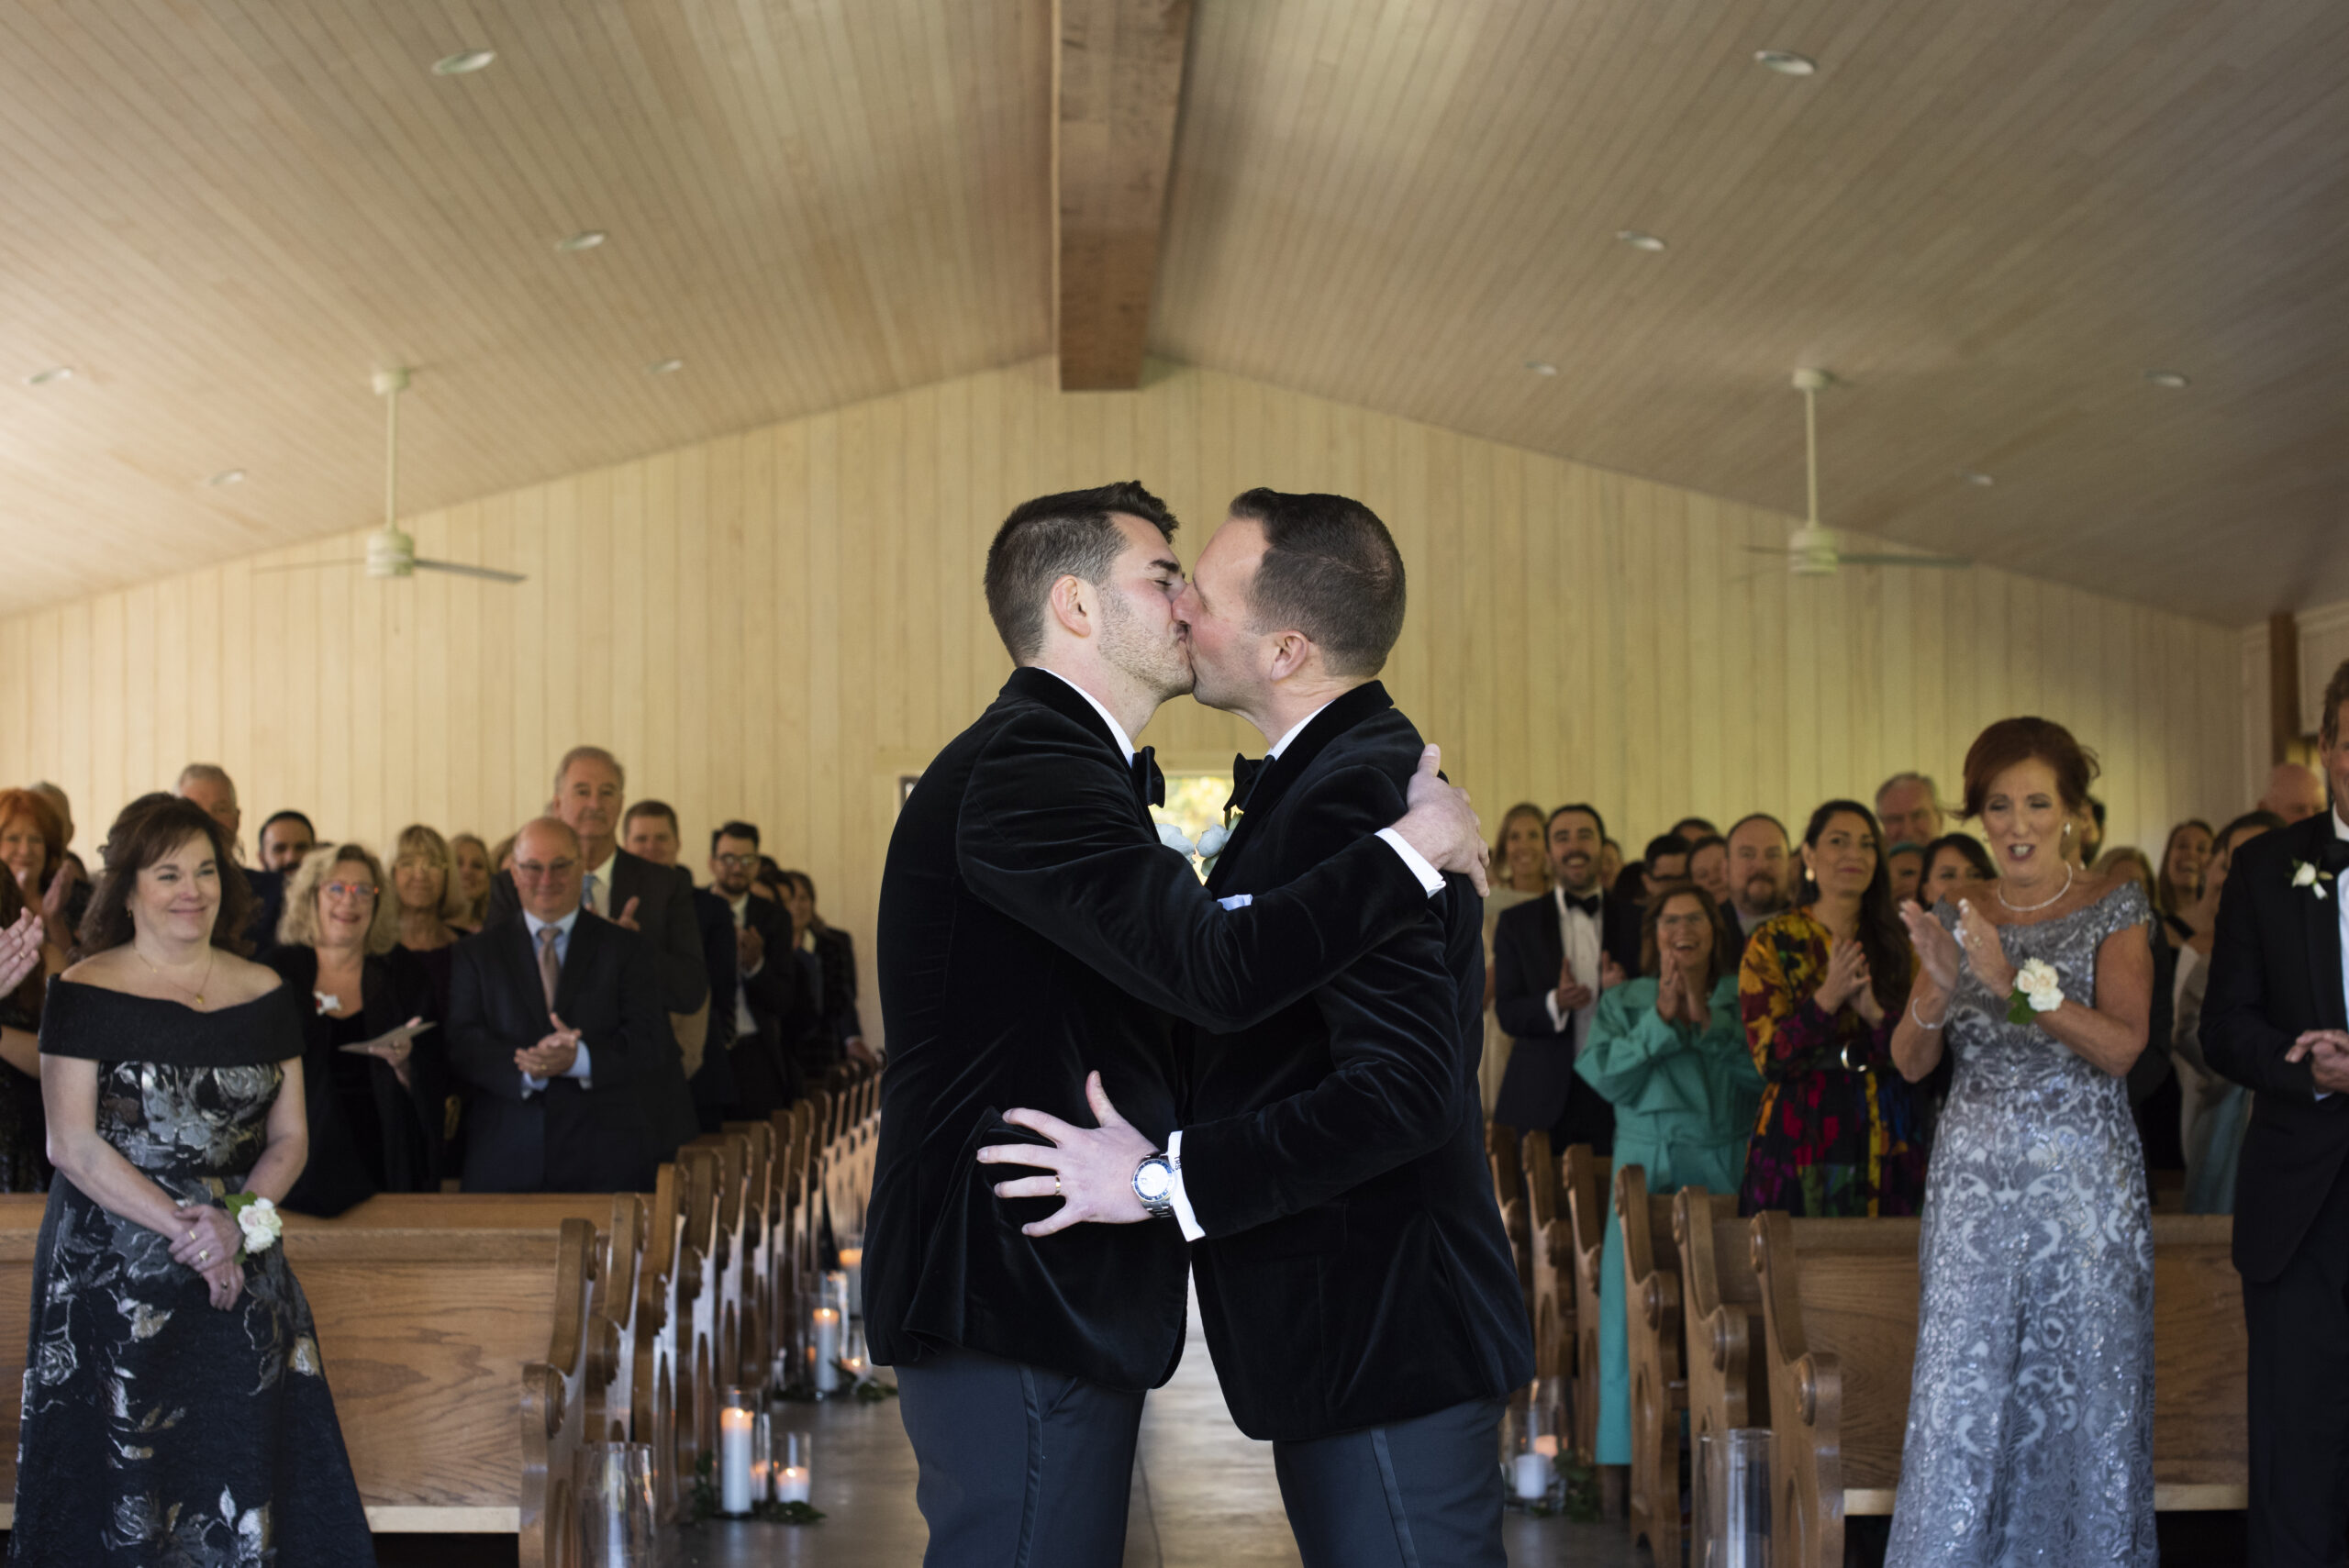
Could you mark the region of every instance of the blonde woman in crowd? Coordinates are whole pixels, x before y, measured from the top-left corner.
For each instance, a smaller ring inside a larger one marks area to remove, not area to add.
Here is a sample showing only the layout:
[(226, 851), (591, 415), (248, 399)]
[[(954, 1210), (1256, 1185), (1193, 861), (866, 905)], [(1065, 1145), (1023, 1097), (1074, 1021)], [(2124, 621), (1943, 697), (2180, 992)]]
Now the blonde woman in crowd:
[(462, 900), (462, 910), (451, 922), (463, 933), (477, 930), (486, 918), (487, 906), (496, 864), (488, 847), (479, 836), (467, 830), (451, 837), (449, 843), (455, 864), (457, 889)]
[(1490, 894), (1485, 901), (1483, 929), (1486, 961), (1484, 1002), (1484, 1039), (1478, 1077), (1484, 1112), (1488, 1120), (1514, 1040), (1499, 1026), (1494, 1011), (1495, 978), (1492, 958), (1495, 925), (1502, 911), (1546, 893), (1550, 886), (1542, 808), (1528, 801), (1511, 806), (1503, 817), (1494, 846)]

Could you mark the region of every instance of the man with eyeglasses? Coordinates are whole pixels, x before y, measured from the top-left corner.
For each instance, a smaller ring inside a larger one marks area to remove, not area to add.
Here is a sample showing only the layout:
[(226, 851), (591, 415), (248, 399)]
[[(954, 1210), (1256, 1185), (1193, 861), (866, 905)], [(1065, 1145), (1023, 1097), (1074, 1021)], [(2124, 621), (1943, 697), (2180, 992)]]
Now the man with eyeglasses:
[(466, 1088), (463, 1191), (502, 1193), (651, 1191), (664, 1131), (658, 1118), (671, 1093), (664, 1081), (678, 1069), (653, 949), (638, 931), (591, 915), (583, 906), (584, 855), (578, 835), (560, 819), (538, 818), (517, 835), (512, 862), (517, 905), (454, 949), (449, 1027), (451, 1069)]
[(738, 1116), (759, 1120), (798, 1097), (801, 1079), (789, 1044), (813, 1025), (818, 1012), (807, 964), (793, 948), (789, 916), (779, 902), (752, 895), (751, 889), (761, 865), (761, 834), (755, 825), (735, 819), (718, 828), (712, 836), (710, 893), (725, 902), (735, 933), (738, 993), (736, 1004), (734, 1068)]

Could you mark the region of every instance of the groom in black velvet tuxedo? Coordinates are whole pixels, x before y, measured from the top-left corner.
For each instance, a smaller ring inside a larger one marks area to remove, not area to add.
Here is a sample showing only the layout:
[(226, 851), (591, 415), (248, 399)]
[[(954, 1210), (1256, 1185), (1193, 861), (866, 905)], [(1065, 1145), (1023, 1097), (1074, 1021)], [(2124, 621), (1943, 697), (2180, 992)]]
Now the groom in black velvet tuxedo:
[(2332, 809), (2244, 842), (2234, 853), (2219, 908), (2200, 1028), (2201, 1045), (2211, 1067), (2255, 1092), (2237, 1180), (2233, 1257), (2243, 1280), (2248, 1340), (2249, 1560), (2256, 1568), (2349, 1563), (2349, 662), (2343, 662), (2327, 684), (2320, 739)]
[(1031, 500), (1011, 513), (991, 546), (985, 573), (989, 612), (1018, 667), (988, 709), (928, 766), (898, 817), (885, 863), (878, 925), (879, 981), (891, 1051), (864, 1251), (864, 1298), (874, 1359), (897, 1367), (901, 1414), (921, 1468), (917, 1497), (930, 1528), (930, 1568), (1115, 1568), (1120, 1562), (1141, 1398), (1173, 1372), (1184, 1337), (1186, 1251), (1176, 1226), (1097, 1227), (1040, 1240), (1024, 1227), (1054, 1212), (1052, 1199), (1000, 1197), (973, 1155), (1021, 1136), (999, 1113), (1017, 1105), (1082, 1118), (1092, 1073), (1152, 1140), (1175, 1126), (1174, 1019), (1237, 1030), (1292, 1003), (1453, 897), (1437, 868), (1480, 872), (1484, 847), (1464, 797), (1434, 776), (1432, 749), (1386, 816), (1331, 841), (1322, 862), (1244, 909), (1227, 911), (1159, 837), (1147, 808), (1161, 791), (1152, 754), (1130, 741), (1163, 701), (1193, 684), (1171, 514), (1136, 483)]
[[(1250, 1437), (1272, 1440), (1285, 1502), (1307, 1568), (1503, 1568), (1497, 1429), (1508, 1391), (1534, 1375), (1530, 1328), (1485, 1160), (1476, 1073), (1482, 1041), (1481, 896), (1466, 878), (1455, 877), (1411, 920), (1304, 998), (1240, 1029), (1210, 1021), (1188, 1035), (1188, 1103), (1167, 1141), (1172, 1207), (1191, 1249), (1208, 1340), (1233, 1418)], [(1404, 564), (1386, 528), (1367, 507), (1340, 495), (1245, 493), (1201, 556), (1178, 611), (1191, 629), (1198, 700), (1248, 717), (1271, 742), (1268, 758), (1236, 771), (1237, 825), (1210, 872), (1208, 890), (1245, 909), (1395, 816), (1421, 751), (1420, 738), (1375, 679), (1404, 622)], [(1062, 1229), (1078, 1219), (1141, 1221), (1158, 1129), (1125, 1125), (1114, 1085), (1089, 1084), (1097, 1131), (1017, 1108), (1006, 1119), (1054, 1140), (1049, 1154), (1008, 1147), (981, 1152), (1050, 1167), (1052, 1178), (1019, 1177), (996, 1189), (1007, 1196), (1063, 1195), (1065, 1208), (1030, 1230), (1070, 1240), (1100, 1228)]]

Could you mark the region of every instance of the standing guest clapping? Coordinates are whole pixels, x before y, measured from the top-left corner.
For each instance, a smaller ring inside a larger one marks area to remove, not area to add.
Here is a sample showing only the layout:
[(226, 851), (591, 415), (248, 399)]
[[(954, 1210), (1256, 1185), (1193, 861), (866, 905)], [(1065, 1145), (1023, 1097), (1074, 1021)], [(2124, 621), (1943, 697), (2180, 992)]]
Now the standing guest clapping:
[(41, 912), (27, 905), (14, 878), (0, 874), (0, 1192), (46, 1191), (50, 1174), (40, 1095), (38, 1038), (47, 985)]
[[(1727, 1193), (1739, 1188), (1762, 1082), (1748, 1053), (1738, 1009), (1736, 970), (1710, 895), (1691, 883), (1662, 884), (1649, 901), (1642, 924), (1642, 976), (1607, 993), (1599, 1002), (1588, 1045), (1576, 1057), (1576, 1073), (1615, 1106), (1615, 1167), (1641, 1166), (1651, 1195), (1664, 1195), (1691, 1184)], [(1631, 1461), (1623, 1244), (1620, 1217), (1609, 1205), (1601, 1276), (1598, 1463), (1625, 1465)]]
[(237, 956), (251, 902), (222, 829), (194, 804), (151, 795), (128, 806), (111, 828), (82, 945), (91, 954), (53, 984), (41, 1041), (50, 1148), (58, 1169), (37, 1246), (10, 1557), (20, 1563), (259, 1562), (353, 1568), (375, 1561), (306, 1302), (259, 1201), (232, 1217), (229, 1198), (283, 1199), (306, 1155), (299, 1000), (273, 972)]
[(1499, 915), (1508, 909), (1549, 892), (1550, 879), (1544, 840), (1544, 814), (1539, 806), (1526, 801), (1512, 806), (1504, 816), (1495, 843), (1491, 890), (1484, 904), (1483, 920), (1486, 958), (1484, 1034), (1478, 1075), (1480, 1096), (1485, 1116), (1490, 1119), (1513, 1042), (1499, 1022), (1494, 1005), (1497, 991), (1493, 938)]
[(1741, 1193), (1742, 1214), (1777, 1208), (1808, 1217), (1913, 1215), (1924, 1184), (1924, 1151), (1912, 1098), (1888, 1056), (1892, 1028), (1909, 996), (1914, 961), (1894, 907), (1876, 818), (1858, 802), (1835, 799), (1814, 811), (1804, 836), (1805, 889), (1797, 906), (1757, 928), (1743, 953), (1739, 994), (1750, 1051), (1765, 1084)]
[(2082, 874), (2065, 854), (2095, 763), (2059, 724), (2015, 717), (1987, 728), (1965, 758), (1964, 812), (1982, 821), (1999, 876), (1987, 896), (1904, 915), (1922, 972), (1892, 1040), (1900, 1071), (1914, 1081), (1953, 1052), (1956, 1074), (1938, 1129), (1920, 1243), (1920, 1305), (1906, 1436), (1887, 1564), (2154, 1563), (2153, 1269), (2148, 1190), (2123, 1080), (2145, 1042), (2152, 973), (2149, 903), (2133, 878)]
[(29, 789), (0, 789), (0, 862), (17, 885), (24, 904), (34, 909), (43, 922), (46, 971), (51, 974), (62, 970), (74, 941), (70, 909), (77, 882), (65, 853), (66, 839), (62, 819), (47, 798)]
[(316, 850), (290, 873), (276, 946), (266, 959), (303, 1006), (304, 1066), (309, 1129), (309, 1164), (284, 1202), (295, 1211), (332, 1217), (379, 1192), (437, 1192), (448, 1086), (445, 1047), (437, 1029), (364, 1052), (344, 1049), (373, 1041), (400, 1026), (442, 1017), (421, 963), (397, 946), (400, 925), (379, 861), (362, 845), (348, 843)]

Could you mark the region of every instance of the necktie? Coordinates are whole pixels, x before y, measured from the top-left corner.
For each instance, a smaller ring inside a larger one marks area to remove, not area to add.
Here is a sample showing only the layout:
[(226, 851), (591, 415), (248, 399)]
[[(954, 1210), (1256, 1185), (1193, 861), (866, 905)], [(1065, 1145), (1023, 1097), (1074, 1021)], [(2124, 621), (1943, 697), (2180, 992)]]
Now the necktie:
[(551, 925), (541, 928), (539, 933), (539, 969), (547, 1006), (551, 1014), (555, 1003), (561, 967), (557, 951), (559, 929)]
[(1135, 753), (1131, 766), (1133, 783), (1138, 801), (1146, 810), (1150, 806), (1163, 806), (1165, 795), (1163, 776), (1154, 761), (1154, 747), (1143, 747)]
[(1244, 808), (1256, 783), (1272, 759), (1252, 759), (1243, 754), (1235, 755), (1233, 766), (1233, 786), (1224, 809), (1228, 812), (1235, 808)]
[(599, 874), (592, 872), (585, 874), (584, 885), (583, 904), (589, 911), (599, 915), (603, 913), (599, 898)]
[(1567, 908), (1576, 909), (1595, 919), (1598, 917), (1601, 906), (1600, 895), (1595, 895), (1580, 897), (1570, 895), (1561, 895)]

